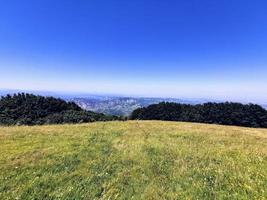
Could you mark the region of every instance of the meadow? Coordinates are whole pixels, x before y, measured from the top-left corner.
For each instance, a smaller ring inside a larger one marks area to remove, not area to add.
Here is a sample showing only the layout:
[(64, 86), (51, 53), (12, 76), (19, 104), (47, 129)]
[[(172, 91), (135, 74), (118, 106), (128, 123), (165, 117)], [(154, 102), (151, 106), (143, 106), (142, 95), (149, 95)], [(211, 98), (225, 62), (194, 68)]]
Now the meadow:
[(133, 121), (115, 122), (101, 122), (73, 125), (56, 125), (0, 127), (0, 199), (132, 199), (258, 199), (267, 199), (267, 129), (245, 128), (241, 127), (178, 122), (146, 121)]

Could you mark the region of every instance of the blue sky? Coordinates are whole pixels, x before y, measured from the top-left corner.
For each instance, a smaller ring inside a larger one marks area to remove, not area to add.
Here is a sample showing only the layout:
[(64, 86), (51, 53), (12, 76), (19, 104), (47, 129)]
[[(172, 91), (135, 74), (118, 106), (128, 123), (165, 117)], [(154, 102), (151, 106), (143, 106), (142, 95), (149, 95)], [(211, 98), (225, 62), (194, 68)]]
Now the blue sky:
[(127, 1), (123, 0), (56, 0), (0, 0), (0, 88), (55, 91), (118, 94), (140, 96), (189, 97), (187, 98), (208, 98), (225, 100), (267, 103), (267, 1), (261, 0), (160, 0)]

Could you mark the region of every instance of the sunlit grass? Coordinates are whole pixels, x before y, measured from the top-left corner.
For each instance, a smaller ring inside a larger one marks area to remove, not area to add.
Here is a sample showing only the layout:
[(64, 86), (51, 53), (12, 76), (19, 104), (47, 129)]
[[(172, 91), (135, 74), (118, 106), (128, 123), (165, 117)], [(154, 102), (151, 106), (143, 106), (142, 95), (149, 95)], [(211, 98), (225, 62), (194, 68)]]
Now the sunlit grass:
[(267, 130), (213, 125), (186, 123), (151, 121), (128, 121), (126, 122), (101, 122), (88, 124), (23, 127), (0, 127), (0, 199), (267, 199)]

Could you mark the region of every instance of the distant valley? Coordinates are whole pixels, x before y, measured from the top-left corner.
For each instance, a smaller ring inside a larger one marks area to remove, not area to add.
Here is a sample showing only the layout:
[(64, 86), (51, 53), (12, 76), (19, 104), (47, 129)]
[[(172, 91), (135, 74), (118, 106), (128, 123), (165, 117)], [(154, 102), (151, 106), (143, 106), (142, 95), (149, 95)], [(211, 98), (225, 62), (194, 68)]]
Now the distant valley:
[(97, 96), (99, 97), (76, 98), (70, 99), (72, 100), (77, 104), (84, 109), (106, 114), (117, 115), (127, 116), (128, 115), (134, 110), (137, 108), (143, 107), (165, 101), (166, 102), (174, 102), (178, 103), (195, 104), (207, 102), (204, 100), (187, 100), (183, 99), (167, 98), (156, 98), (134, 97), (107, 97), (103, 96), (101, 97)]

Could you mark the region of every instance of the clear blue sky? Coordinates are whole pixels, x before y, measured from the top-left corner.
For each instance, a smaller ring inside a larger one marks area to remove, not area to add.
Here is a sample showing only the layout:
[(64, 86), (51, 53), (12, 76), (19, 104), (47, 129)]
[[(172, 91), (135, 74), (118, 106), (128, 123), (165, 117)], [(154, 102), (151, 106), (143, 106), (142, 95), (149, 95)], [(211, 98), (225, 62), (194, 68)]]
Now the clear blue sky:
[(121, 94), (127, 95), (205, 98), (240, 101), (267, 102), (267, 0), (138, 0), (133, 1), (117, 0), (0, 0), (0, 88), (77, 92)]

